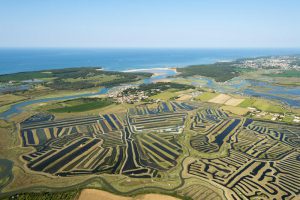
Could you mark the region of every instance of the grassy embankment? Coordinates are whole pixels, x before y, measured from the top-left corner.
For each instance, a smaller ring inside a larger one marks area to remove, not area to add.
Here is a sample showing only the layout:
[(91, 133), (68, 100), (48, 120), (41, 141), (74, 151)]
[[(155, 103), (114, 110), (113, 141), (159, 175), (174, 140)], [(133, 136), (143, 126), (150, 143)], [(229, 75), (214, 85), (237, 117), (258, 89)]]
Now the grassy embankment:
[(6, 198), (2, 199), (5, 200), (15, 199), (20, 200), (75, 200), (79, 193), (78, 191), (68, 191), (66, 192), (50, 192), (32, 193), (23, 193), (19, 194)]

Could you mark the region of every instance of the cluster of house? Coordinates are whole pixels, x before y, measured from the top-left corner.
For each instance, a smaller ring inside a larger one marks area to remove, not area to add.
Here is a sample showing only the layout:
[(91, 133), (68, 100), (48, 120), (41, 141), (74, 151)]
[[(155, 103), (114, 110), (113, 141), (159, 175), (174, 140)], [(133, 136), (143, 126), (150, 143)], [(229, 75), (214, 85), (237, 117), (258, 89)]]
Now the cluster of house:
[(296, 116), (294, 116), (293, 122), (298, 123), (300, 123), (300, 117)]
[(239, 67), (252, 68), (272, 68), (276, 67), (277, 68), (284, 69), (299, 68), (299, 66), (293, 64), (295, 60), (295, 58), (287, 56), (283, 56), (281, 57), (277, 57), (259, 58), (240, 61), (242, 62), (238, 64)]
[[(250, 112), (250, 116), (254, 116), (258, 118), (271, 117), (269, 118), (273, 121), (281, 121), (287, 116), (284, 114), (273, 113), (269, 112), (261, 111), (257, 109), (252, 107), (248, 107), (248, 109)], [(293, 118), (293, 122), (296, 123), (300, 123), (300, 117), (296, 116), (292, 116)]]
[(133, 94), (126, 94), (122, 91), (124, 91), (130, 88), (137, 88), (134, 86), (122, 86), (110, 91), (109, 90), (108, 97), (113, 99), (116, 103), (127, 103), (132, 104), (136, 102), (140, 102), (141, 101), (149, 98), (145, 93), (144, 91), (138, 91)]

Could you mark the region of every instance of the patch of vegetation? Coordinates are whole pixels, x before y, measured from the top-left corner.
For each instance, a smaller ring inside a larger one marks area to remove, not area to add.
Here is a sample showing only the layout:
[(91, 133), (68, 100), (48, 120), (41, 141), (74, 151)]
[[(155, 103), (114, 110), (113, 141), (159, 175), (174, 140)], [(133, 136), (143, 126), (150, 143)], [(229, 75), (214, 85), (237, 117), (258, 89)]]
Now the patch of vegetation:
[(285, 77), (289, 78), (291, 77), (295, 77), (299, 78), (300, 76), (300, 71), (298, 70), (288, 70), (278, 73), (268, 74), (264, 74), (265, 76), (276, 77)]
[(0, 82), (18, 81), (30, 80), (35, 79), (44, 78), (48, 78), (53, 77), (53, 74), (51, 73), (46, 73), (42, 71), (37, 71), (39, 72), (21, 72), (17, 73), (9, 74), (0, 75)]
[(63, 113), (69, 112), (67, 113), (74, 112), (80, 112), (92, 110), (102, 108), (110, 105), (114, 103), (109, 99), (105, 98), (78, 98), (80, 99), (76, 99), (64, 101), (59, 103), (55, 105), (57, 107), (55, 108), (47, 110), (50, 112)]
[(258, 100), (252, 105), (255, 107), (259, 109), (259, 110), (268, 111), (266, 112), (281, 113), (285, 113), (286, 111), (282, 106), (278, 105), (277, 105), (266, 100)]
[(276, 84), (283, 86), (300, 86), (300, 82), (277, 82)]
[(237, 106), (241, 107), (246, 108), (248, 107), (251, 107), (254, 103), (256, 100), (251, 98), (248, 98), (246, 99), (241, 103)]
[(260, 99), (248, 98), (250, 99), (245, 99), (240, 105), (239, 103), (239, 107), (247, 108), (248, 107), (253, 107), (258, 109), (262, 111), (277, 113), (284, 113), (287, 111), (283, 107), (279, 105), (269, 101), (268, 100)]
[(76, 191), (70, 191), (66, 192), (57, 192), (49, 193), (51, 192), (33, 193), (24, 193), (15, 195), (5, 199), (8, 200), (16, 199), (21, 200), (74, 200), (78, 194), (78, 192)]
[(180, 72), (179, 76), (185, 77), (199, 75), (213, 78), (215, 81), (220, 82), (224, 82), (240, 75), (241, 71), (241, 69), (235, 66), (233, 66), (233, 63), (229, 62), (220, 62), (218, 63), (206, 65), (193, 65), (183, 68), (177, 68), (177, 71)]

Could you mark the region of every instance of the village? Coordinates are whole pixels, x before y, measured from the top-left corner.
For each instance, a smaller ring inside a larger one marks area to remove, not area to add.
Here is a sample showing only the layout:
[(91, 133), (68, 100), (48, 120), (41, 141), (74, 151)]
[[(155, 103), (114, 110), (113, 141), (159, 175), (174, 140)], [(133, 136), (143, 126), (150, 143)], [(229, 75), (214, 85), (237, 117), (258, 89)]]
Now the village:
[(135, 89), (139, 86), (131, 85), (125, 85), (127, 86), (122, 86), (116, 87), (110, 90), (108, 94), (108, 97), (113, 99), (115, 101), (113, 102), (124, 104), (122, 103), (127, 103), (132, 104), (136, 102), (141, 102), (139, 101), (145, 100), (149, 98), (150, 97), (146, 95), (144, 91), (141, 91), (129, 94), (125, 94), (124, 91), (130, 89)]
[(264, 57), (251, 59), (247, 59), (239, 60), (235, 65), (240, 67), (249, 68), (260, 69), (258, 68), (269, 69), (280, 69), (285, 70), (296, 69), (300, 69), (299, 60), (300, 59), (296, 56), (280, 56), (276, 57)]

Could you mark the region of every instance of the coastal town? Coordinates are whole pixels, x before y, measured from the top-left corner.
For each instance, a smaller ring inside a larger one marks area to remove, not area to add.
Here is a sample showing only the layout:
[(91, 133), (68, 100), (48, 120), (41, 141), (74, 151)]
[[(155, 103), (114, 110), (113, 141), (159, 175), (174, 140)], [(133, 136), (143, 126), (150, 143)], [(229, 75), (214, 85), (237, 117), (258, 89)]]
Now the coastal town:
[(261, 69), (275, 69), (288, 70), (295, 69), (300, 70), (300, 61), (299, 56), (272, 56), (268, 57), (263, 57), (255, 58), (241, 59), (236, 62), (235, 66), (246, 68)]
[(122, 86), (116, 87), (112, 89), (108, 92), (108, 97), (113, 99), (114, 101), (114, 102), (123, 104), (124, 103), (132, 104), (136, 102), (141, 102), (139, 101), (145, 100), (149, 98), (150, 97), (146, 95), (144, 91), (134, 92), (136, 93), (130, 94), (124, 94), (124, 90), (125, 91), (129, 89), (135, 89), (139, 86), (129, 85), (125, 85), (127, 86)]

